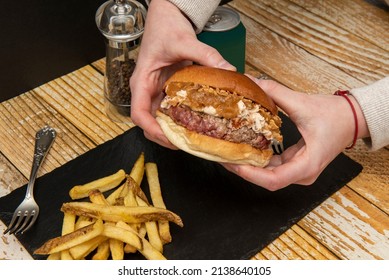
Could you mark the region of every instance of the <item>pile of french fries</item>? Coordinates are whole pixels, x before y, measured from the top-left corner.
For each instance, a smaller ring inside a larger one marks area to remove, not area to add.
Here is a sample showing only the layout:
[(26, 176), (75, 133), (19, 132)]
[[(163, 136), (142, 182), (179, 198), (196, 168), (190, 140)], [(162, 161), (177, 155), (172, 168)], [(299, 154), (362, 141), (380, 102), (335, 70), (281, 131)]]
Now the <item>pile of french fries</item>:
[[(154, 259), (161, 260), (166, 259), (163, 253), (163, 245), (172, 241), (169, 222), (172, 222), (182, 227), (183, 225), (181, 218), (176, 214), (166, 209), (162, 196), (158, 173), (157, 164), (150, 162), (146, 163), (143, 151), (136, 161), (130, 173), (126, 174), (122, 169), (111, 175), (93, 181), (83, 185), (75, 186), (69, 192), (72, 201), (63, 203), (61, 210), (64, 214), (61, 236), (56, 237), (45, 242), (41, 247), (34, 251), (34, 254), (47, 255), (50, 260), (77, 260), (84, 259), (101, 260), (108, 259), (119, 260), (124, 259), (124, 254), (140, 252), (146, 259)], [(140, 186), (143, 179), (145, 173), (149, 186), (152, 203), (149, 203), (148, 199)], [(89, 198), (88, 202), (75, 201), (83, 198)], [(109, 195), (105, 195), (107, 191), (112, 191)]]

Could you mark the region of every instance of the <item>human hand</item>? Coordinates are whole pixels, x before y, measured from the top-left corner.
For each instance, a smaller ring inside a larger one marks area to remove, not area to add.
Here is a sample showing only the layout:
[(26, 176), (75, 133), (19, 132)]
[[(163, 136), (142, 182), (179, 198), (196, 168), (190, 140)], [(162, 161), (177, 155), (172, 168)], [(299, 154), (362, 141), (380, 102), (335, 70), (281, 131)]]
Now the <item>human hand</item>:
[(162, 88), (164, 83), (171, 74), (180, 68), (193, 62), (207, 66), (235, 70), (215, 49), (197, 40), (194, 29), (189, 20), (182, 14), (178, 8), (171, 3), (165, 0), (152, 0), (148, 10), (144, 32), (136, 67), (130, 81), (132, 94), (131, 109), (131, 117), (133, 122), (144, 130), (144, 133), (147, 138), (163, 146), (175, 149), (175, 148), (164, 135), (155, 119), (154, 114), (160, 103), (163, 97)]
[[(329, 163), (351, 143), (353, 139), (355, 126), (352, 112), (350, 106), (343, 97), (331, 95), (315, 94), (309, 95), (291, 90), (274, 81), (254, 79), (259, 86), (274, 100), (277, 105), (287, 113), (290, 119), (294, 122), (302, 136), (298, 142), (284, 151), (281, 155), (274, 155), (267, 167), (262, 168), (245, 165), (221, 164), (228, 170), (240, 176), (246, 180), (272, 191), (278, 190), (291, 184), (309, 185), (313, 183)], [(367, 137), (369, 133), (361, 110), (355, 99), (350, 95), (350, 100), (352, 101), (357, 112), (359, 127), (358, 138)]]

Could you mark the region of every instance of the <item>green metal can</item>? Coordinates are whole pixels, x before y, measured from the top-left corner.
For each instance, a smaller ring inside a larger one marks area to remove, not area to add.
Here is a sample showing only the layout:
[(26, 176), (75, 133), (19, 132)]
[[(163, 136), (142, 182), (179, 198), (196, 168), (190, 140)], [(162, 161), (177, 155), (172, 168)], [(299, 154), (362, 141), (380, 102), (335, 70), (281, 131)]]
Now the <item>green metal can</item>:
[(222, 56), (230, 63), (236, 67), (238, 72), (244, 73), (245, 69), (245, 58), (246, 36), (246, 30), (240, 19), (239, 13), (230, 8), (219, 6), (215, 11), (207, 23), (202, 32), (197, 35), (199, 40), (217, 49)]

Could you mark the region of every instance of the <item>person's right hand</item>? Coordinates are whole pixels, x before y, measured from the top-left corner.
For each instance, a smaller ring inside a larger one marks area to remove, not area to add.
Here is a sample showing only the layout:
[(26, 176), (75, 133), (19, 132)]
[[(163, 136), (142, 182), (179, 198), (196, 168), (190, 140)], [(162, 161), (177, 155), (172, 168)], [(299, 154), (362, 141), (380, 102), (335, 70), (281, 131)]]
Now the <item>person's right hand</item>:
[(144, 133), (147, 138), (163, 146), (175, 149), (165, 136), (155, 119), (154, 114), (164, 96), (162, 92), (162, 88), (164, 83), (171, 74), (180, 68), (193, 62), (207, 66), (235, 70), (235, 67), (231, 65), (213, 48), (199, 41), (196, 36), (194, 29), (190, 21), (182, 14), (178, 8), (171, 3), (165, 0), (152, 0), (148, 10), (145, 26), (145, 29), (142, 40), (140, 50), (135, 69), (130, 81), (132, 94), (131, 109), (131, 117), (133, 122), (144, 130)]

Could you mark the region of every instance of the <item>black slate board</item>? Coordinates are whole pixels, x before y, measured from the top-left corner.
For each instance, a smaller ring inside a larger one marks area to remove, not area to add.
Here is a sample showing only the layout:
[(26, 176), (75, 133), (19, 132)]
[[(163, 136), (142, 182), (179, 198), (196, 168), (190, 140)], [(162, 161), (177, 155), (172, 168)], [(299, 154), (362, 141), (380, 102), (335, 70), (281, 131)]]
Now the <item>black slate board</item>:
[[(168, 209), (180, 215), (184, 223), (184, 227), (180, 228), (172, 223), (171, 228), (173, 242), (165, 246), (164, 255), (169, 259), (248, 259), (271, 242), (358, 174), (363, 169), (360, 165), (343, 154), (339, 155), (325, 170), (314, 184), (309, 187), (293, 185), (276, 192), (271, 192), (247, 182), (226, 170), (218, 164), (197, 158), (183, 152), (166, 149), (144, 138), (143, 133), (139, 128), (134, 128), (117, 137), (99, 146), (36, 180), (35, 196), (41, 211), (37, 223), (26, 234), (16, 236), (30, 253), (49, 239), (60, 235), (63, 215), (60, 209), (63, 202), (70, 201), (68, 192), (72, 186), (90, 181), (113, 173), (123, 167), (128, 173), (141, 152), (145, 152), (146, 161), (152, 161), (158, 164), (160, 178), (164, 199)], [(24, 197), (26, 185), (0, 199), (0, 217), (7, 225), (14, 210)], [(282, 130), (286, 146), (296, 142), (300, 137), (298, 132), (289, 119), (283, 116), (284, 123)], [(133, 254), (125, 257), (143, 259), (140, 255)], [(42, 259), (46, 256), (32, 255), (36, 259)], [(141, 187), (147, 192), (147, 183)]]

